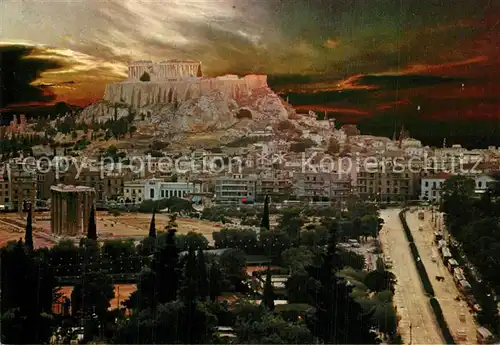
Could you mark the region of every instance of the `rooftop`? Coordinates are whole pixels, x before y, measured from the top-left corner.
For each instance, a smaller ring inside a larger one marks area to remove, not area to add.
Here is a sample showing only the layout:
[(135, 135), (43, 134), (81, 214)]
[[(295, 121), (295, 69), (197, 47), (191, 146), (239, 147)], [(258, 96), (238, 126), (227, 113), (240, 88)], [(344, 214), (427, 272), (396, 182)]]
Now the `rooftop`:
[(53, 191), (62, 192), (95, 192), (95, 189), (90, 187), (83, 186), (63, 185), (62, 184), (55, 186), (51, 186), (51, 190)]

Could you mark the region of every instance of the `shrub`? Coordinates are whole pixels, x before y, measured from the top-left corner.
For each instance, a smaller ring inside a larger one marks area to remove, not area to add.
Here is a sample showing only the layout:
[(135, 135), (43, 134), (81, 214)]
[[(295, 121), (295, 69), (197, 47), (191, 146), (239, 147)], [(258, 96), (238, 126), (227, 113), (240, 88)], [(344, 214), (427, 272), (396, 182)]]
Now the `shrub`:
[(430, 299), (430, 303), (436, 317), (436, 320), (441, 330), (444, 339), (446, 344), (456, 344), (452, 335), (450, 331), (447, 323), (444, 317), (443, 312), (440, 305), (438, 300), (434, 297)]
[(424, 289), (429, 296), (434, 296), (435, 294), (431, 283), (427, 273), (424, 265), (423, 264), (421, 259), (418, 259), (420, 256), (415, 244), (414, 243), (410, 243), (410, 249), (412, 253), (416, 267), (420, 276)]

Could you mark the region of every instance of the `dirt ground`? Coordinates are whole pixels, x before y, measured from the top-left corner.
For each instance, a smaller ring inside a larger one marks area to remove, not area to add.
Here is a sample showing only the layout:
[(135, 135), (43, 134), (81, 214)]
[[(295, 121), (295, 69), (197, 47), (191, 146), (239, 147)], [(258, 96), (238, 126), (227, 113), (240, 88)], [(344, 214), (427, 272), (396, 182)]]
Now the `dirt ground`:
[[(418, 219), (417, 212), (407, 212), (407, 222), (414, 236), (415, 242), (427, 271), (437, 298), (443, 310), (443, 314), (456, 341), (463, 344), (475, 342), (477, 325), (465, 301), (456, 301), (455, 298), (461, 294), (453, 280), (453, 276), (445, 266), (434, 243), (432, 216), (430, 211), (425, 213), (425, 220), (422, 221)], [(461, 330), (467, 335), (467, 339), (461, 340), (457, 339), (457, 332)], [(437, 282), (435, 276), (441, 276), (445, 278), (443, 282)], [(464, 314), (465, 322), (460, 321), (460, 314)], [(436, 262), (431, 261), (434, 254), (437, 257)], [(420, 225), (423, 227), (422, 231), (418, 231)]]
[[(146, 236), (149, 230), (149, 226), (151, 219), (151, 214), (133, 213), (124, 213), (118, 216), (113, 216), (106, 212), (97, 212), (96, 218), (98, 234), (101, 239), (106, 238), (124, 238), (129, 237), (133, 238)], [(213, 243), (212, 232), (220, 230), (221, 225), (217, 223), (203, 220), (186, 218), (177, 218), (178, 234), (185, 234), (192, 231), (203, 234), (207, 239), (209, 243)], [(24, 236), (24, 228), (25, 220), (21, 219), (18, 214), (9, 213), (2, 215), (0, 222), (0, 243), (5, 243), (13, 239), (19, 239), (19, 236)], [(36, 233), (41, 232), (50, 233), (50, 217), (49, 213), (36, 213), (34, 216), (33, 225), (35, 236), (35, 245), (39, 242), (41, 247), (47, 241), (42, 238), (37, 239)], [(163, 231), (169, 220), (169, 216), (165, 214), (156, 214), (155, 218), (157, 232)]]
[[(122, 301), (126, 300), (136, 289), (136, 284), (115, 284), (115, 297), (110, 301), (110, 305), (109, 310), (111, 310), (119, 308)], [(60, 288), (60, 293), (62, 293), (64, 297), (71, 299), (71, 294), (74, 286), (65, 286)]]
[(393, 268), (390, 270), (395, 274), (397, 281), (395, 288), (395, 292), (394, 301), (401, 319), (399, 323), (399, 329), (404, 343), (421, 344), (443, 344), (445, 343), (437, 326), (433, 312), (430, 306), (429, 299), (425, 294), (423, 287), (412, 257), (407, 240), (404, 234), (403, 228), (398, 216), (400, 210), (396, 209), (381, 210), (381, 216), (385, 222), (384, 226), (380, 233), (380, 238), (385, 256), (390, 256), (393, 262)]

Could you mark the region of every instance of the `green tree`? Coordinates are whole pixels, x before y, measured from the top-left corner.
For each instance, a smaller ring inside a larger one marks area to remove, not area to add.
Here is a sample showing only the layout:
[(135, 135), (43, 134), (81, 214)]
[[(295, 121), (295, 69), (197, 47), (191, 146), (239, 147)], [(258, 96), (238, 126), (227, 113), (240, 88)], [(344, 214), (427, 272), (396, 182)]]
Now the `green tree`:
[(239, 318), (235, 330), (239, 343), (254, 344), (309, 344), (315, 342), (309, 330), (303, 322), (292, 322), (284, 320), (281, 316), (266, 312), (265, 314), (255, 319), (254, 316), (246, 318)]
[(18, 344), (27, 344), (48, 343), (51, 334), (52, 312), (52, 302), (55, 290), (56, 282), (53, 274), (53, 270), (49, 263), (48, 251), (30, 251), (21, 240), (17, 242), (12, 242), (0, 249), (1, 261), (1, 310), (1, 343)]
[(244, 270), (246, 262), (245, 259), (245, 254), (241, 250), (235, 249), (229, 249), (220, 255), (219, 262), (222, 273), (232, 287), (234, 289), (241, 285), (243, 280), (246, 279), (246, 273)]
[(275, 309), (275, 297), (274, 288), (272, 284), (272, 281), (271, 270), (269, 266), (266, 273), (266, 279), (264, 285), (262, 303), (267, 309), (267, 310), (272, 311)]
[(151, 219), (149, 231), (149, 237), (154, 238), (156, 238), (156, 233), (155, 216), (155, 210), (153, 210), (153, 214)]
[(202, 249), (199, 249), (197, 255), (197, 279), (198, 295), (202, 301), (206, 301), (210, 295), (210, 288), (206, 262), (205, 260), (205, 256)]
[(314, 257), (315, 257), (311, 250), (304, 246), (299, 246), (301, 247), (296, 247), (285, 250), (281, 255), (284, 267), (289, 268), (292, 273), (304, 271), (305, 269), (313, 264)]
[(450, 232), (455, 236), (459, 235), (461, 226), (471, 221), (473, 215), (472, 198), (474, 192), (475, 184), (474, 180), (468, 177), (460, 175), (449, 177), (444, 183), (441, 189), (442, 204), (440, 209), (447, 214), (445, 220)]
[(156, 275), (156, 287), (158, 303), (166, 303), (176, 299), (180, 272), (179, 261), (179, 252), (177, 248), (175, 237), (176, 229), (175, 214), (170, 220), (166, 227), (167, 232), (166, 245), (162, 246), (156, 246), (153, 256), (152, 268)]
[(199, 233), (191, 231), (186, 234), (177, 235), (176, 240), (178, 248), (182, 251), (186, 251), (192, 248), (195, 250), (207, 250), (209, 243), (205, 236)]
[(131, 317), (123, 320), (119, 322), (113, 343), (118, 344), (205, 344), (211, 343), (214, 333), (214, 329), (217, 324), (217, 318), (208, 309), (203, 303), (194, 303), (192, 309), (187, 309), (187, 306), (182, 301), (173, 301), (168, 303), (162, 304), (151, 310), (146, 310), (140, 313), (133, 313)]
[(199, 298), (198, 291), (198, 275), (197, 269), (196, 254), (194, 250), (190, 249), (188, 253), (186, 258), (182, 276), (180, 288), (180, 297), (184, 302), (188, 302), (193, 301)]
[(209, 296), (211, 301), (216, 301), (218, 296), (220, 296), (222, 292), (224, 278), (220, 267), (217, 261), (213, 260), (209, 267), (208, 277), (209, 281), (208, 285), (209, 287)]
[(266, 232), (260, 233), (260, 239), (259, 237), (261, 247), (264, 254), (273, 257), (279, 257), (282, 253), (282, 252), (291, 247), (291, 240), (288, 234), (282, 231), (270, 231)]
[(261, 223), (261, 228), (264, 229), (268, 230), (270, 229), (269, 210), (269, 196), (266, 195), (264, 204), (264, 208)]
[(318, 282), (309, 292), (309, 296), (315, 309), (314, 317), (308, 320), (308, 325), (313, 335), (319, 338), (325, 343), (349, 344), (353, 343), (360, 344), (371, 344), (376, 343), (375, 335), (370, 332), (370, 324), (365, 321), (370, 319), (373, 315), (364, 313), (360, 305), (351, 297), (352, 287), (347, 285), (344, 280), (336, 276), (336, 271), (343, 266), (336, 251), (336, 233), (332, 228), (331, 237), (331, 242), (328, 247), (327, 253), (324, 256), (323, 263), (318, 267), (311, 267), (309, 270), (309, 275)]
[(283, 211), (279, 220), (278, 228), (288, 234), (293, 241), (296, 241), (299, 237), (301, 228), (304, 224), (304, 220), (301, 216), (301, 209), (297, 208), (287, 208), (283, 210)]
[(383, 333), (392, 338), (397, 332), (398, 321), (396, 312), (391, 301), (388, 302), (380, 303), (376, 305), (372, 318), (372, 321), (379, 331)]
[(129, 309), (138, 309), (139, 312), (149, 308), (153, 310), (157, 307), (156, 296), (156, 274), (151, 268), (147, 267), (143, 267), (138, 276), (137, 283), (137, 290), (130, 295), (128, 299), (123, 302), (124, 306)]
[(114, 288), (109, 277), (105, 274), (101, 272), (84, 272), (82, 276), (82, 282), (76, 285), (73, 290), (71, 296), (72, 313), (74, 317), (77, 315), (85, 321), (84, 327), (85, 331), (85, 338), (91, 339), (99, 336), (99, 329), (95, 323), (95, 317), (103, 327), (111, 300), (114, 296)]
[(87, 239), (95, 241), (97, 241), (97, 230), (95, 216), (95, 208), (93, 204), (90, 211), (90, 213), (88, 226), (87, 233)]
[(384, 270), (376, 270), (368, 273), (364, 280), (364, 284), (372, 291), (376, 292), (380, 292), (386, 290), (390, 290), (388, 291), (394, 292), (394, 288), (396, 284), (396, 279), (395, 275), (391, 272)]
[(32, 208), (31, 203), (28, 208), (27, 222), (26, 226), (25, 237), (25, 244), (28, 249), (32, 251), (34, 249), (33, 240), (32, 218)]

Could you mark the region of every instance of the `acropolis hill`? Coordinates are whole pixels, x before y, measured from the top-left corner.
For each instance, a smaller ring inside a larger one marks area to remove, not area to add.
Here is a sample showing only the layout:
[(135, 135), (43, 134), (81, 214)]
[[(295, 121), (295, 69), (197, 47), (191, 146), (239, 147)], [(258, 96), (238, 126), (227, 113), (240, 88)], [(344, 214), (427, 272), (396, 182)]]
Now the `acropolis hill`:
[(235, 75), (228, 75), (211, 78), (202, 77), (201, 62), (186, 60), (169, 60), (156, 63), (149, 61), (136, 61), (129, 64), (128, 69), (128, 78), (124, 81), (108, 84), (105, 89), (104, 100), (113, 103), (127, 104), (135, 108), (139, 108), (154, 104), (177, 104), (188, 100), (210, 95), (213, 91), (219, 91), (226, 100), (232, 99), (236, 100), (251, 95), (253, 90), (267, 88), (267, 75), (250, 75), (240, 78)]
[(249, 75), (242, 77), (235, 75), (226, 75), (214, 77), (204, 77), (200, 61), (184, 60), (169, 60), (156, 63), (149, 61), (137, 61), (129, 63), (127, 78), (119, 82), (114, 82), (107, 85), (103, 99), (86, 107), (79, 116), (90, 124), (93, 120), (99, 122), (113, 121), (133, 115), (133, 124), (137, 130), (134, 136), (134, 146), (138, 137), (154, 137), (171, 142), (184, 142), (187, 137), (190, 143), (205, 142), (227, 142), (256, 131), (263, 130), (289, 118), (290, 114), (295, 114), (295, 110), (268, 87), (266, 75)]

